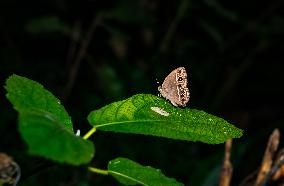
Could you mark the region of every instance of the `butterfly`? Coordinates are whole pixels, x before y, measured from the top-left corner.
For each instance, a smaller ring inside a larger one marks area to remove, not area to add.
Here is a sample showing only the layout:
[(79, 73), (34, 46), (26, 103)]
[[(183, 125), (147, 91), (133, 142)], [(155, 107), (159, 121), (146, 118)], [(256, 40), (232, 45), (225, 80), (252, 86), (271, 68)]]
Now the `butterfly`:
[(190, 93), (188, 88), (187, 85), (187, 73), (184, 67), (179, 67), (174, 70), (167, 76), (162, 84), (162, 86), (159, 86), (158, 89), (161, 95), (168, 100), (175, 106), (180, 106), (185, 107), (188, 102), (190, 97)]

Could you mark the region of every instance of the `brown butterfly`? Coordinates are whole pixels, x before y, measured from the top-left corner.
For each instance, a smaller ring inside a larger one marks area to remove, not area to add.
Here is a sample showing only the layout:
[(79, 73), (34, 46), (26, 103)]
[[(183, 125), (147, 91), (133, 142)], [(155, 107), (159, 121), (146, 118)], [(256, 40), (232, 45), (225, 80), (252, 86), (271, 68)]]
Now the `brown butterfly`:
[(162, 96), (167, 99), (175, 106), (181, 106), (185, 107), (189, 100), (190, 96), (189, 90), (187, 86), (187, 73), (184, 67), (179, 67), (171, 72), (165, 79), (161, 86), (158, 87), (158, 89)]

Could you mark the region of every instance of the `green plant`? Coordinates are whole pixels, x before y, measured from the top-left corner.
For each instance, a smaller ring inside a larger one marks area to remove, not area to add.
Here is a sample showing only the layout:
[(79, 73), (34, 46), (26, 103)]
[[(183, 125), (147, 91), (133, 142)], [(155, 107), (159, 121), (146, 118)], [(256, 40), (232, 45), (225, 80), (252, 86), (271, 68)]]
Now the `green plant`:
[[(11, 75), (6, 82), (7, 97), (19, 114), (19, 130), (22, 137), (28, 145), (30, 154), (40, 156), (59, 163), (64, 163), (76, 166), (87, 164), (94, 158), (95, 151), (94, 144), (88, 138), (97, 130), (140, 134), (157, 136), (189, 141), (199, 141), (210, 144), (215, 144), (222, 143), (231, 138), (238, 138), (242, 136), (243, 131), (235, 127), (224, 120), (200, 110), (174, 107), (168, 102), (162, 98), (148, 94), (141, 94), (135, 95), (125, 100), (112, 103), (100, 109), (91, 112), (88, 117), (89, 123), (94, 127), (81, 138), (74, 133), (72, 122), (70, 117), (58, 99), (41, 85), (39, 83), (17, 75)], [(107, 170), (103, 170), (87, 165), (88, 170), (95, 173), (106, 175), (111, 175), (121, 183), (127, 185), (184, 185), (171, 178), (169, 178), (162, 174), (160, 170), (148, 166), (144, 166), (125, 158), (120, 157), (113, 160), (109, 161)]]

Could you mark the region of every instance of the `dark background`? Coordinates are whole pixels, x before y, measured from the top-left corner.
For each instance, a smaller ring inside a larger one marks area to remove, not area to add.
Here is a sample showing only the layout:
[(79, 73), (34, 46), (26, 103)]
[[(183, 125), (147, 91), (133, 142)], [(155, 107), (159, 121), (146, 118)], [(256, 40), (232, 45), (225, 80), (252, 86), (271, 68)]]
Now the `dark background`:
[[(245, 131), (244, 136), (233, 141), (232, 161), (234, 166), (233, 185), (236, 185), (259, 166), (270, 133), (277, 127), (283, 132), (284, 126), (283, 110), (284, 32), (283, 1), (224, 1), (212, 0), (190, 1), (141, 0), (103, 1), (94, 0), (72, 1), (63, 0), (37, 1), (0, 1), (0, 81), (1, 85), (0, 94), (0, 151), (11, 155), (22, 166), (23, 178), (19, 185), (120, 185), (110, 177), (89, 173), (83, 168), (74, 168), (63, 164), (40, 171), (36, 171), (43, 159), (27, 155), (27, 148), (17, 132), (17, 114), (5, 97), (6, 92), (4, 89), (5, 79), (14, 73), (38, 81), (61, 100), (72, 118), (75, 130), (80, 129), (82, 135), (91, 128), (86, 119), (89, 112), (112, 102), (127, 98), (138, 93), (148, 93), (157, 95), (157, 80), (161, 83), (168, 73), (177, 67), (184, 66), (189, 74), (189, 87), (191, 96), (188, 107), (200, 109), (225, 119)], [(220, 166), (223, 158), (223, 145), (209, 145), (147, 136), (104, 132), (98, 131), (92, 138), (96, 147), (96, 154), (93, 162), (94, 166), (105, 169), (108, 161), (120, 156), (131, 159), (143, 165), (149, 165), (162, 170), (164, 174), (188, 185), (207, 186), (217, 183)]]

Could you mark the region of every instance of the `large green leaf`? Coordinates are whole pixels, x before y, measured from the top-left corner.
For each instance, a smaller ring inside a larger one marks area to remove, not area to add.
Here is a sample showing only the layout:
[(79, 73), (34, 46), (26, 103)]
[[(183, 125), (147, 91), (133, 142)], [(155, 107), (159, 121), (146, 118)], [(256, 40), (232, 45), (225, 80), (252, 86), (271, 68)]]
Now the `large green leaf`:
[(66, 111), (58, 99), (37, 82), (28, 79), (17, 75), (12, 75), (6, 80), (7, 97), (19, 113), (19, 126), (20, 134), (27, 143), (29, 147), (29, 152), (32, 154), (41, 156), (58, 162), (67, 163), (73, 165), (78, 165), (89, 162), (94, 155), (94, 147), (92, 142), (83, 139), (74, 134), (71, 119)]
[(137, 163), (125, 158), (117, 158), (109, 162), (108, 167), (108, 172), (121, 183), (125, 185), (135, 185), (156, 186), (182, 186), (183, 184), (176, 181), (175, 179), (166, 177), (167, 176), (163, 175), (159, 169), (155, 169), (149, 166), (143, 166)]
[(183, 140), (194, 141), (200, 141), (205, 143), (214, 144), (222, 143), (231, 138), (238, 138), (242, 136), (242, 130), (235, 127), (223, 119), (199, 110), (187, 108), (180, 108), (172, 106), (169, 102), (162, 98), (148, 94), (137, 94), (125, 100), (112, 103), (100, 109), (91, 112), (88, 117), (88, 121), (95, 127), (101, 130), (118, 132), (151, 135)]
[(19, 129), (22, 136), (24, 140), (28, 143), (29, 147), (29, 153), (40, 156), (62, 163), (67, 163), (73, 165), (78, 165), (90, 162), (94, 155), (94, 147), (92, 141), (85, 140), (78, 136), (73, 133), (53, 115), (47, 112), (37, 111), (33, 111), (24, 111), (20, 112), (19, 117)]
[(60, 123), (64, 124), (71, 131), (73, 131), (73, 128), (70, 116), (68, 114), (65, 109), (60, 103), (60, 102), (53, 94), (48, 91), (40, 84), (34, 81), (27, 78), (16, 75), (12, 75), (7, 79), (6, 83), (6, 87), (5, 87), (8, 92), (7, 97), (13, 105), (16, 110), (18, 111), (30, 109), (49, 112), (53, 114)]

